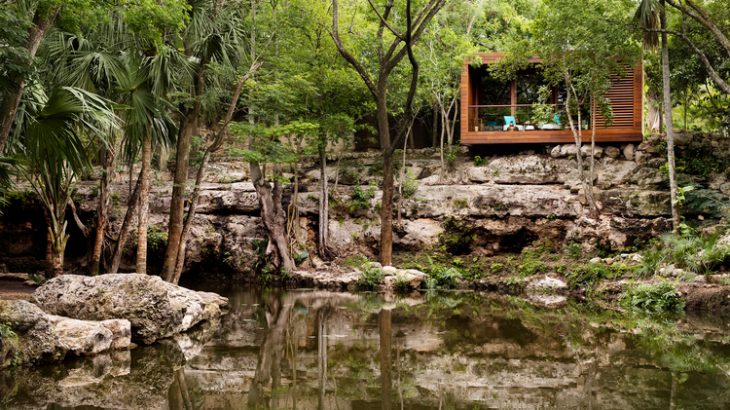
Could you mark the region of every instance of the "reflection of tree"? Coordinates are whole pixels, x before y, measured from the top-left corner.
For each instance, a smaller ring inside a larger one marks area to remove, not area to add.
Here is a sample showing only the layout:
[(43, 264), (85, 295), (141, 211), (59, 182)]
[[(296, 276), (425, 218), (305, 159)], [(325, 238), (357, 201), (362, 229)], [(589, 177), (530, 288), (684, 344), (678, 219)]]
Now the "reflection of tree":
[(392, 311), (388, 309), (382, 309), (379, 314), (380, 355), (380, 379), (381, 383), (382, 407), (383, 410), (391, 410), (391, 388), (392, 384), (391, 365), (392, 337)]
[(190, 410), (194, 408), (188, 389), (185, 377), (184, 367), (177, 369), (174, 373), (173, 381), (168, 391), (168, 405), (171, 410)]
[[(326, 342), (326, 334), (327, 318), (334, 307), (346, 302), (351, 301), (353, 297), (345, 294), (333, 294), (326, 292), (311, 292), (307, 293), (291, 293), (282, 295), (270, 294), (264, 302), (267, 330), (259, 351), (257, 365), (253, 381), (248, 394), (248, 406), (253, 407), (259, 407), (266, 404), (265, 389), (270, 383), (272, 391), (281, 386), (281, 366), (282, 356), (288, 344), (290, 321), (294, 307), (301, 307), (317, 314), (319, 362), (321, 406), (323, 402), (326, 380)], [(280, 408), (279, 404), (271, 402), (269, 408)], [(295, 367), (292, 372), (297, 372)]]
[(327, 325), (328, 319), (331, 314), (331, 310), (328, 306), (318, 311), (317, 316), (317, 328), (318, 350), (318, 388), (319, 392), (318, 397), (318, 409), (324, 409), (324, 404), (326, 391), (327, 375), (328, 366), (327, 365), (327, 360), (328, 342), (327, 338), (328, 334), (328, 327)]

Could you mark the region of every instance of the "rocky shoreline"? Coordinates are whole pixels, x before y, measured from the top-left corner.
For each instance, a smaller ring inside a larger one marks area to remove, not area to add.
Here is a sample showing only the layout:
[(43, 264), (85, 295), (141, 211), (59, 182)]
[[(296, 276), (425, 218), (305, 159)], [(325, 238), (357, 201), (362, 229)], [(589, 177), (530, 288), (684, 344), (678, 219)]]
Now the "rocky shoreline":
[(30, 300), (5, 300), (0, 296), (0, 367), (60, 361), (66, 358), (134, 348), (139, 344), (149, 345), (161, 340), (175, 337), (203, 325), (215, 324), (226, 311), (227, 299), (212, 293), (192, 291), (163, 281), (158, 277), (135, 274), (110, 274), (93, 277), (65, 275), (49, 280), (34, 291)]

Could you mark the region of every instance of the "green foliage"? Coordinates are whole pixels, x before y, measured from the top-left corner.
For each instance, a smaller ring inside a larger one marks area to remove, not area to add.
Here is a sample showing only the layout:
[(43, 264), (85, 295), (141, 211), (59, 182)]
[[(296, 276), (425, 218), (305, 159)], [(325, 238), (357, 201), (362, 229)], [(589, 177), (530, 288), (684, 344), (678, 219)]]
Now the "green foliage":
[(566, 245), (565, 250), (566, 255), (570, 258), (576, 261), (581, 259), (583, 255), (583, 250), (581, 244), (577, 242), (571, 242)]
[(452, 168), (455, 166), (457, 158), (458, 158), (458, 148), (454, 147), (450, 147), (446, 152), (445, 158), (447, 163), (450, 168)]
[(399, 273), (396, 274), (395, 279), (393, 286), (395, 293), (406, 293), (412, 290), (410, 283), (405, 275)]
[(418, 181), (410, 170), (405, 173), (405, 179), (401, 182), (401, 186), (402, 194), (403, 198), (411, 198), (417, 192), (418, 188)]
[(358, 289), (363, 290), (374, 290), (377, 286), (381, 284), (385, 276), (384, 272), (381, 268), (367, 264), (363, 266), (358, 278), (357, 283)]
[(447, 217), (442, 224), (444, 230), (439, 239), (440, 248), (445, 252), (453, 255), (457, 255), (469, 253), (476, 236), (476, 233), (473, 228), (469, 226), (467, 222), (453, 217)]
[(123, 0), (124, 19), (130, 30), (142, 39), (146, 41), (150, 41), (158, 46), (162, 45), (164, 35), (171, 32), (181, 32), (190, 19), (189, 14), (192, 8), (187, 0)]
[(168, 238), (168, 234), (166, 230), (163, 230), (154, 225), (150, 225), (148, 229), (147, 241), (148, 243), (148, 251), (155, 254), (164, 250), (167, 245)]
[(352, 268), (358, 268), (368, 263), (369, 263), (369, 259), (364, 255), (360, 254), (357, 254), (346, 257), (342, 263), (344, 266)]
[(590, 290), (602, 280), (619, 278), (631, 270), (625, 265), (617, 263), (612, 265), (608, 265), (603, 263), (585, 263), (570, 267), (567, 277), (568, 281), (568, 286), (572, 289), (585, 288)]
[(643, 253), (643, 260), (638, 273), (643, 277), (647, 277), (656, 274), (661, 266), (670, 264), (694, 274), (706, 274), (711, 273), (723, 266), (730, 264), (730, 246), (718, 244), (718, 235), (698, 235), (693, 232), (683, 235), (666, 235), (651, 244)]
[(655, 283), (639, 284), (630, 287), (621, 297), (621, 305), (628, 309), (634, 309), (656, 314), (671, 313), (680, 313), (684, 311), (685, 303), (677, 289), (675, 284), (665, 281)]
[(299, 251), (301, 252), (296, 252), (293, 256), (294, 262), (298, 265), (307, 260), (310, 256), (309, 252), (305, 251)]
[(531, 108), (531, 120), (533, 124), (541, 124), (553, 122), (553, 116), (556, 114), (554, 105), (549, 103), (549, 99), (551, 95), (552, 91), (549, 86), (541, 86), (538, 91), (538, 103), (533, 104)]
[(426, 285), (428, 289), (445, 288), (450, 289), (456, 287), (459, 281), (463, 279), (463, 275), (461, 271), (454, 267), (447, 267), (433, 263), (426, 271), (427, 274)]
[(356, 184), (353, 189), (350, 202), (346, 205), (348, 213), (354, 214), (371, 208), (371, 202), (375, 195), (377, 186), (372, 183), (365, 187), (361, 186), (360, 184)]
[(479, 155), (475, 155), (473, 160), (475, 166), (480, 167), (487, 165), (488, 161), (480, 156)]

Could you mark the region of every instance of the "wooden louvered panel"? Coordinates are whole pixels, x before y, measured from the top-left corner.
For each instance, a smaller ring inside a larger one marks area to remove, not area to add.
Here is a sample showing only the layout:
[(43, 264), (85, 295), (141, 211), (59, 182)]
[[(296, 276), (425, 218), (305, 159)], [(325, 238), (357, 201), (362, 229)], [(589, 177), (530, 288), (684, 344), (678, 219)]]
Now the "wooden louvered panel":
[[(634, 93), (634, 70), (627, 67), (624, 75), (613, 75), (611, 78), (612, 84), (606, 96), (610, 102), (613, 115), (613, 119), (608, 128), (621, 127), (632, 127), (634, 123), (635, 104), (636, 104)], [(606, 119), (601, 115), (597, 113), (596, 122), (597, 127), (606, 128)]]

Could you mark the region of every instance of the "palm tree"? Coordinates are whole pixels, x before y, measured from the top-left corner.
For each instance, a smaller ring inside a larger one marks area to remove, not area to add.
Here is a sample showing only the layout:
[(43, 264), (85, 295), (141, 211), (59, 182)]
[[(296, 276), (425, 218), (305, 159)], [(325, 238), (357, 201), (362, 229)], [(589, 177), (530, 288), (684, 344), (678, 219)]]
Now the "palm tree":
[[(167, 144), (174, 128), (168, 114), (169, 107), (164, 98), (172, 80), (168, 73), (161, 74), (159, 64), (170, 69), (170, 62), (164, 59), (179, 53), (167, 53), (165, 48), (160, 49), (145, 40), (131, 35), (122, 21), (118, 18), (97, 25), (87, 36), (58, 33), (48, 41), (48, 58), (57, 61), (56, 77), (60, 83), (69, 84), (101, 94), (117, 103), (116, 109), (124, 122), (121, 144), (123, 159), (132, 165), (142, 151), (142, 167), (139, 178), (141, 191), (133, 196), (138, 199), (127, 205), (137, 211), (138, 230), (137, 271), (145, 274), (147, 270), (147, 232), (151, 161), (153, 148)], [(97, 213), (96, 233), (91, 258), (91, 274), (99, 273), (110, 203), (110, 185), (116, 164), (118, 135), (107, 135), (109, 144), (100, 146), (102, 165)], [(125, 218), (118, 241), (123, 246), (126, 241), (132, 213)], [(116, 271), (118, 264), (113, 262), (112, 271)]]
[[(124, 132), (124, 150), (127, 161), (133, 163), (137, 153), (141, 150), (141, 168), (139, 176), (139, 184), (137, 222), (138, 220), (137, 239), (136, 273), (147, 273), (147, 243), (149, 212), (149, 198), (151, 178), (152, 154), (154, 148), (166, 146), (174, 139), (175, 131), (175, 126), (170, 117), (168, 104), (165, 99), (152, 92), (156, 88), (166, 89), (161, 86), (156, 87), (149, 64), (155, 64), (155, 57), (146, 62), (129, 59), (127, 63), (129, 74), (120, 84), (123, 91), (123, 101), (128, 108), (123, 115), (125, 121)], [(142, 67), (137, 70), (133, 67)], [(164, 90), (160, 93), (166, 94)]]
[(678, 207), (675, 157), (674, 146), (674, 137), (670, 81), (670, 68), (668, 43), (666, 9), (665, 0), (641, 0), (635, 16), (644, 31), (644, 45), (650, 48), (656, 48), (659, 42), (659, 32), (661, 36), (661, 50), (664, 120), (666, 131), (667, 153), (673, 231), (675, 232), (679, 229), (680, 219)]
[(91, 163), (84, 140), (90, 139), (106, 144), (104, 137), (117, 128), (117, 120), (110, 102), (86, 90), (70, 87), (54, 87), (47, 96), (41, 89), (33, 91), (33, 99), (22, 108), (16, 124), (19, 145), (16, 168), (21, 177), (26, 180), (44, 205), (48, 222), (49, 251), (47, 255), (51, 277), (63, 273), (64, 254), (68, 236), (66, 232), (66, 210), (71, 200), (78, 174), (90, 169)]

